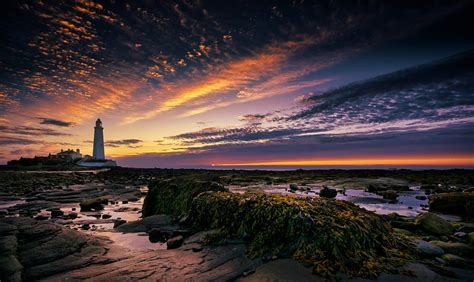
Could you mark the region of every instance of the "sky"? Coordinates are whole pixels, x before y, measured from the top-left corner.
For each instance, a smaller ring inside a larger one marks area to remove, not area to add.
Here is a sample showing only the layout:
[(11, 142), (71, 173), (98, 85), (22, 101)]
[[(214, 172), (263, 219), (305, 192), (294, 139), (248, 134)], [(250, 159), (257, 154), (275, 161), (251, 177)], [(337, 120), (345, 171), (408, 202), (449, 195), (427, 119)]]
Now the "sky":
[(472, 1), (292, 1), (97, 1), (79, 0), (57, 1), (7, 1), (0, 3), (0, 165), (12, 159), (45, 155), (69, 148), (80, 149), (83, 154), (92, 154), (93, 127), (97, 118), (103, 121), (106, 157), (117, 160), (119, 165), (136, 167), (337, 166), (428, 166), (473, 167), (474, 161), (474, 5)]

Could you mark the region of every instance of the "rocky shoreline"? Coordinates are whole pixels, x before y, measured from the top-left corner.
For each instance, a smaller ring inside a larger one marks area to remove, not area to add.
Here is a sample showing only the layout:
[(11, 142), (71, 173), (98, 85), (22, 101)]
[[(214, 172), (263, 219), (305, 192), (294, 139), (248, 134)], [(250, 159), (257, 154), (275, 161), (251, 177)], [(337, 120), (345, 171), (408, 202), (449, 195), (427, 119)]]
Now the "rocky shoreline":
[[(222, 171), (113, 169), (99, 172), (38, 173), (0, 172), (2, 180), (0, 199), (0, 264), (2, 281), (77, 279), (103, 280), (230, 280), (257, 281), (275, 278), (283, 280), (320, 280), (327, 279), (348, 280), (364, 277), (377, 280), (398, 279), (419, 281), (434, 280), (471, 281), (474, 276), (474, 222), (471, 214), (474, 197), (470, 184), (474, 176), (468, 171), (434, 173), (422, 172), (394, 172), (389, 178), (386, 171), (363, 172), (336, 172), (332, 175), (325, 172), (264, 172)], [(363, 209), (372, 205), (397, 207), (403, 201), (409, 201), (406, 210), (417, 216), (405, 216), (375, 208), (375, 213)], [(281, 269), (289, 269), (292, 273), (282, 273)]]

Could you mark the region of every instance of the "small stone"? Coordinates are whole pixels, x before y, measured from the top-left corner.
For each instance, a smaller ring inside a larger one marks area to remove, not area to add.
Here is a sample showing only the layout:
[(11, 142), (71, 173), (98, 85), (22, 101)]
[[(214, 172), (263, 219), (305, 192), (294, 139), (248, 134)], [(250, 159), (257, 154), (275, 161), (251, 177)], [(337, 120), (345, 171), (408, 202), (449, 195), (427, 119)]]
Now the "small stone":
[(40, 214), (41, 215), (36, 215), (38, 216), (34, 217), (34, 219), (39, 220), (46, 220), (50, 217), (45, 216)]
[(149, 240), (151, 243), (164, 242), (166, 241), (166, 239), (165, 235), (161, 230), (157, 228), (154, 228), (150, 230), (148, 234), (149, 236)]
[(328, 198), (335, 198), (337, 195), (337, 190), (326, 187), (324, 187), (324, 188), (320, 190), (319, 196), (321, 197)]
[(169, 239), (167, 242), (167, 249), (174, 249), (180, 247), (182, 245), (184, 238), (183, 236), (179, 235)]
[(74, 207), (70, 210), (75, 211), (76, 211), (76, 208)]
[(200, 252), (204, 249), (203, 248), (202, 246), (195, 246), (197, 247), (193, 247), (192, 250), (194, 252)]
[(90, 225), (88, 223), (84, 223), (83, 225), (82, 223), (81, 229), (85, 230), (89, 230), (90, 229)]
[(128, 202), (129, 201), (126, 200), (122, 201), (122, 204), (128, 204)]
[(108, 214), (102, 214), (102, 219), (108, 219), (112, 217), (112, 215)]
[(70, 219), (76, 219), (78, 216), (79, 215), (75, 212), (71, 212), (66, 216)]
[(427, 197), (425, 196), (416, 196), (415, 198), (418, 200), (427, 200)]
[(429, 256), (439, 256), (444, 254), (444, 253), (443, 249), (437, 246), (425, 241), (421, 240), (417, 240), (415, 241), (416, 247), (416, 252), (420, 254), (420, 255)]
[(59, 217), (64, 215), (64, 212), (63, 211), (58, 209), (59, 210), (52, 210), (51, 213), (51, 217)]
[(397, 192), (393, 190), (388, 190), (386, 191), (378, 192), (377, 194), (381, 195), (384, 199), (391, 200), (396, 200), (398, 197), (399, 196)]
[(457, 242), (451, 242), (435, 241), (431, 241), (430, 243), (443, 249), (445, 253), (446, 253), (463, 256), (467, 255), (471, 257), (474, 253), (474, 248), (468, 244)]
[(114, 221), (114, 225), (113, 228), (116, 228), (123, 224), (127, 223), (126, 222), (125, 220), (118, 219)]
[(443, 259), (439, 257), (435, 257), (435, 261), (439, 263), (440, 264), (445, 265), (446, 263)]
[(289, 187), (291, 191), (295, 191), (298, 190), (298, 186), (295, 184), (293, 183), (289, 185)]
[(467, 261), (461, 257), (451, 254), (446, 254), (442, 256), (442, 258), (449, 266), (460, 267), (465, 267), (469, 265)]
[(463, 232), (456, 232), (455, 231), (454, 236), (461, 238), (463, 238), (467, 236), (467, 233)]
[(467, 236), (469, 244), (473, 246), (474, 246), (474, 232), (470, 232)]

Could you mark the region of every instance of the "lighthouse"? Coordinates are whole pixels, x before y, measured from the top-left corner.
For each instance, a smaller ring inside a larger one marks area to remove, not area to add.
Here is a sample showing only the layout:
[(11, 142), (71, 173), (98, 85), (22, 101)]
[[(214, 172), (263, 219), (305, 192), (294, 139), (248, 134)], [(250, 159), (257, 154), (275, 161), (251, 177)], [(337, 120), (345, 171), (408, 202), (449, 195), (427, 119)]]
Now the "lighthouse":
[(105, 160), (104, 147), (104, 143), (103, 130), (102, 123), (100, 119), (97, 119), (96, 124), (94, 128), (94, 133), (93, 154), (93, 159), (96, 160)]

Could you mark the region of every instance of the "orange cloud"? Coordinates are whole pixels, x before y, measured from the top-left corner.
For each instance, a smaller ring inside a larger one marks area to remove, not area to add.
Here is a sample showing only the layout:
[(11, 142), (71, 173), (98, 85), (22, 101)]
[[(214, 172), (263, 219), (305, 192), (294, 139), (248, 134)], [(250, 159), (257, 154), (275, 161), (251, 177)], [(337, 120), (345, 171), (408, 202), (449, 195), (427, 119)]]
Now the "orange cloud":
[[(141, 120), (151, 118), (159, 114), (184, 105), (194, 100), (207, 97), (211, 95), (217, 95), (224, 94), (230, 91), (237, 91), (252, 84), (264, 79), (272, 81), (271, 77), (277, 75), (282, 69), (285, 63), (297, 52), (311, 45), (316, 41), (311, 37), (302, 37), (300, 40), (275, 43), (265, 48), (261, 51), (252, 56), (234, 60), (230, 62), (212, 69), (208, 71), (208, 73), (204, 78), (192, 80), (182, 80), (172, 83), (164, 84), (159, 92), (167, 93), (168, 98), (161, 102), (157, 103), (153, 109), (143, 113), (139, 113), (129, 116), (124, 119), (124, 123), (132, 123)], [(197, 110), (202, 113), (207, 107)], [(267, 97), (268, 95), (259, 97)]]

